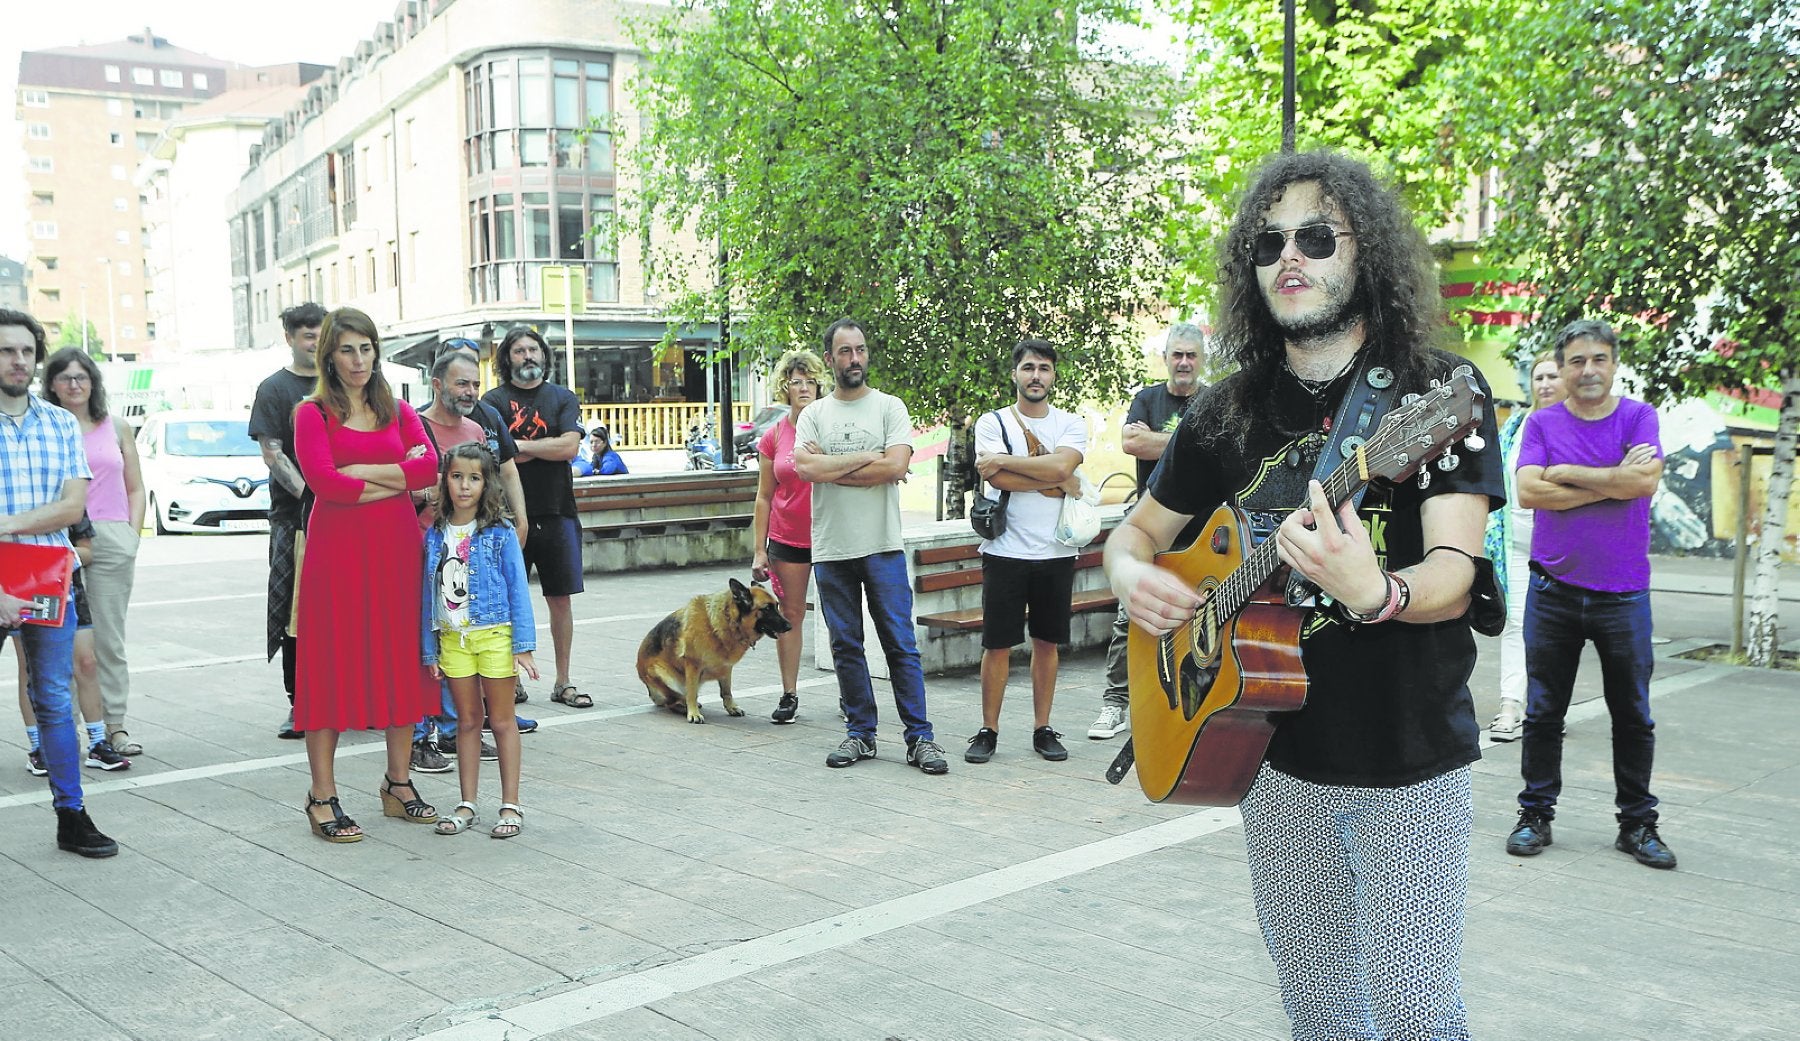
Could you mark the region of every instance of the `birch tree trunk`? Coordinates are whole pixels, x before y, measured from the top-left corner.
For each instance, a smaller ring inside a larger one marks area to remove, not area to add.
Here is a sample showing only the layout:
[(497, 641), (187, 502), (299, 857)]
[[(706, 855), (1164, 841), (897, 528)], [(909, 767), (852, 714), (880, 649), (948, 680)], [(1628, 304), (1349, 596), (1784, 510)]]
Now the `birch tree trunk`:
[(1797, 439), (1800, 435), (1800, 365), (1790, 365), (1783, 370), (1780, 412), (1771, 472), (1757, 546), (1756, 567), (1747, 628), (1747, 659), (1749, 664), (1761, 667), (1772, 667), (1777, 661), (1779, 617), (1778, 574), (1796, 462)]

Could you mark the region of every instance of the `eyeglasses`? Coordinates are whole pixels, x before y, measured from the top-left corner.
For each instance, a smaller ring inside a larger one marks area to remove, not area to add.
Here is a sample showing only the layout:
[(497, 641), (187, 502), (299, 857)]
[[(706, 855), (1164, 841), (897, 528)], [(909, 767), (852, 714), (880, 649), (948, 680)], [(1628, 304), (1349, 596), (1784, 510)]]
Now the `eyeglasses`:
[(1325, 260), (1336, 253), (1338, 237), (1354, 237), (1354, 232), (1340, 231), (1327, 224), (1319, 223), (1304, 226), (1287, 231), (1270, 229), (1259, 233), (1251, 240), (1250, 253), (1253, 264), (1258, 267), (1270, 266), (1278, 262), (1290, 236), (1303, 255), (1312, 260)]
[(55, 376), (52, 382), (71, 386), (91, 383), (91, 377), (84, 372), (65, 372)]
[(788, 379), (785, 385), (789, 388), (795, 390), (810, 386), (816, 389), (821, 385), (817, 379), (799, 378)]

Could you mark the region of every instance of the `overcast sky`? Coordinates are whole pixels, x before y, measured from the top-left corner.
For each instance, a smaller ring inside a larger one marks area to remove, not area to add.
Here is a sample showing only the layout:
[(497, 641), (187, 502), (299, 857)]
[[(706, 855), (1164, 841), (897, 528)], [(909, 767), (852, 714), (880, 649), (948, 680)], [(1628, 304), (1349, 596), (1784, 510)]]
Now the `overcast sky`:
[(23, 260), (27, 244), (22, 155), (23, 130), (16, 118), (16, 83), (21, 51), (113, 42), (149, 28), (172, 45), (212, 56), (222, 61), (261, 65), (298, 61), (332, 65), (397, 9), (396, 0), (311, 0), (290, 4), (213, 0), (7, 0), (4, 41), (0, 46), (0, 95), (4, 100), (4, 126), (0, 128), (0, 254)]

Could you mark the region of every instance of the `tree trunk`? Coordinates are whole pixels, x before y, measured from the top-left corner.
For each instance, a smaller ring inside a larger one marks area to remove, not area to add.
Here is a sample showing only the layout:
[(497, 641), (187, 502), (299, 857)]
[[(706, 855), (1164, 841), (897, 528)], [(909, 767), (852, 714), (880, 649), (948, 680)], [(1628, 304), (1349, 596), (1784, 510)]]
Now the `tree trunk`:
[(1747, 628), (1747, 660), (1752, 666), (1769, 667), (1777, 663), (1779, 616), (1778, 577), (1781, 551), (1784, 545), (1790, 494), (1793, 486), (1797, 441), (1800, 436), (1800, 366), (1788, 366), (1782, 373), (1782, 395), (1771, 471), (1757, 547), (1755, 578)]
[(946, 419), (949, 436), (946, 450), (939, 468), (937, 520), (966, 518), (966, 493), (970, 488), (966, 475), (972, 467), (973, 461), (969, 454), (967, 417), (956, 409)]

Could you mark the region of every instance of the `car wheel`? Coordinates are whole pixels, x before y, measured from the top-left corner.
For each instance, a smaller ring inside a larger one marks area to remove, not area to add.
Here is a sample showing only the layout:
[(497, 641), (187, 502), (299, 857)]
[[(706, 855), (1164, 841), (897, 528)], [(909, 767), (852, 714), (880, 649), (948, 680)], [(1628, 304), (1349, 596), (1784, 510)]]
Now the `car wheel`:
[(153, 493), (148, 500), (148, 511), (152, 518), (156, 534), (165, 535), (170, 533), (170, 529), (166, 526), (163, 515), (159, 508), (157, 499)]

